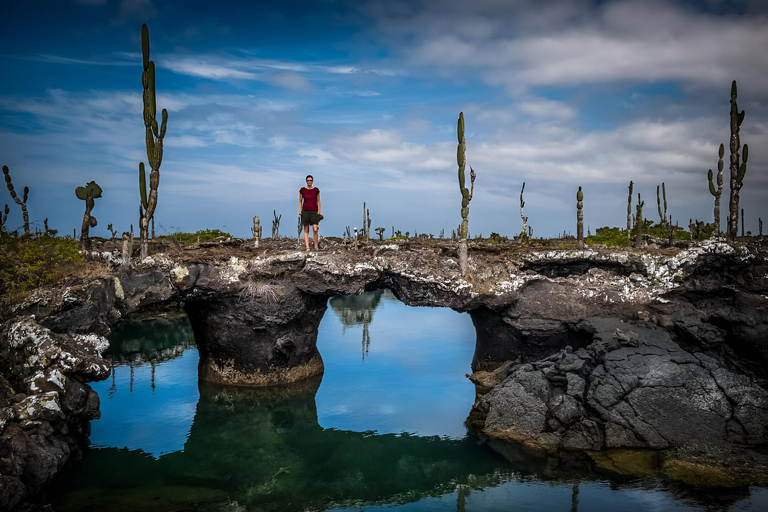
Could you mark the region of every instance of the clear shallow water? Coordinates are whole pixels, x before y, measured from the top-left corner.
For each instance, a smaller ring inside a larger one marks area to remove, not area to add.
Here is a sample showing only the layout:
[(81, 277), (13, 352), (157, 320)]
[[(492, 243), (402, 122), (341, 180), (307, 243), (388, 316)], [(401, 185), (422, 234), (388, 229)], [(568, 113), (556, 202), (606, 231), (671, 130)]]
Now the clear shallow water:
[(246, 390), (197, 385), (197, 356), (188, 322), (182, 317), (122, 325), (110, 338), (114, 372), (108, 380), (92, 384), (101, 397), (102, 419), (92, 422), (92, 447), (55, 484), (49, 500), (57, 512), (72, 510), (231, 510), (298, 511), (302, 510), (379, 511), (565, 511), (768, 510), (768, 493), (765, 489), (697, 490), (654, 479), (634, 480), (593, 473), (591, 469), (554, 458), (538, 458), (506, 446), (503, 458), (464, 426), (474, 398), (474, 388), (466, 378), (474, 347), (474, 330), (468, 316), (443, 309), (405, 307), (385, 291), (356, 296), (332, 299), (319, 331), (318, 346), (326, 366), (323, 379), (294, 388), (275, 390)]

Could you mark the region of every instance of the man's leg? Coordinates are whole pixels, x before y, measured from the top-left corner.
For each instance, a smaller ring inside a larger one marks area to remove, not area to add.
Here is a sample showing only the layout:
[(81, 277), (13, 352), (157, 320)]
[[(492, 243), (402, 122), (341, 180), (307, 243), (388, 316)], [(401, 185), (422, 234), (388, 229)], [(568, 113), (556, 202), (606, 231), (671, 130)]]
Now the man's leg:
[(304, 225), (304, 238), (306, 250), (309, 250), (309, 225)]
[(318, 250), (319, 234), (319, 227), (316, 223), (312, 226), (313, 230), (314, 246), (315, 250)]

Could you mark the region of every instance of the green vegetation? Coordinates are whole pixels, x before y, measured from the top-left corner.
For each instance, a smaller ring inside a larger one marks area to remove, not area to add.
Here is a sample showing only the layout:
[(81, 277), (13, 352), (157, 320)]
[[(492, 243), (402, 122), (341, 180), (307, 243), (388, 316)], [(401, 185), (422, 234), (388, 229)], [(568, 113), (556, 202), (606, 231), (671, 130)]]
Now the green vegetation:
[(55, 282), (67, 275), (71, 274), (74, 269), (84, 264), (84, 258), (78, 251), (78, 244), (75, 239), (68, 237), (55, 237), (55, 231), (49, 230), (47, 234), (35, 239), (20, 238), (8, 236), (3, 236), (0, 240), (0, 295), (7, 296), (25, 292), (48, 283)]
[(169, 240), (174, 236), (179, 243), (187, 243), (204, 242), (212, 240), (218, 237), (232, 238), (231, 234), (222, 231), (218, 229), (209, 230), (208, 228), (203, 230), (199, 230), (193, 233), (186, 233), (180, 232), (169, 235), (158, 237)]
[[(585, 238), (587, 245), (600, 244), (617, 247), (629, 247), (628, 230), (617, 227), (602, 227), (596, 229), (595, 234)], [(661, 223), (655, 224), (651, 221), (647, 219), (643, 223), (643, 233), (652, 237), (667, 240), (669, 239), (669, 226)], [(690, 240), (690, 233), (683, 228), (678, 226), (673, 226), (672, 240)], [(702, 232), (711, 235), (714, 228), (714, 224), (707, 224), (708, 228)]]

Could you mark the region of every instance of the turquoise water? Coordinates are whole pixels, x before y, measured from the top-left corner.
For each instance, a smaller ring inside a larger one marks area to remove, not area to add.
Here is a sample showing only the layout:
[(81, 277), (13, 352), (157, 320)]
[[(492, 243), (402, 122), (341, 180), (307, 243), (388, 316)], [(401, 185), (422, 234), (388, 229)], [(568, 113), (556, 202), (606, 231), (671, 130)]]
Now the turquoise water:
[(302, 511), (309, 510), (370, 511), (565, 511), (768, 510), (768, 494), (765, 489), (714, 490), (689, 488), (657, 479), (631, 479), (601, 474), (581, 461), (533, 456), (507, 444), (496, 451), (465, 425), (474, 397), (474, 388), (466, 378), (474, 349), (474, 330), (469, 316), (444, 309), (406, 307), (387, 292), (376, 291), (359, 296), (332, 298), (319, 330), (318, 346), (325, 363), (324, 377), (298, 387), (264, 390), (215, 387), (197, 383), (197, 355), (188, 321), (182, 316), (122, 324), (110, 337), (113, 374), (105, 381), (92, 384), (101, 397), (102, 419), (92, 422), (91, 448), (56, 481), (48, 499), (56, 512), (73, 510), (222, 511)]

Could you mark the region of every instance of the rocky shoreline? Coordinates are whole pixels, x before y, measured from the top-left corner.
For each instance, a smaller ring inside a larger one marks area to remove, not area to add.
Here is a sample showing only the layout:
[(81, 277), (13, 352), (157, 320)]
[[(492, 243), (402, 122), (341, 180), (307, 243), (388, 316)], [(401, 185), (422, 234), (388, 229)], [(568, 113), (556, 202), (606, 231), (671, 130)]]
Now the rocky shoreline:
[(541, 450), (599, 451), (620, 449), (663, 450), (675, 461), (715, 463), (759, 476), (765, 464), (759, 451), (768, 441), (768, 397), (760, 385), (768, 376), (768, 264), (764, 253), (711, 240), (686, 250), (641, 252), (598, 250), (540, 250), (498, 246), (470, 247), (470, 277), (459, 277), (456, 249), (449, 241), (415, 243), (372, 243), (358, 250), (335, 246), (318, 253), (297, 252), (266, 241), (259, 250), (242, 246), (189, 250), (172, 256), (159, 254), (125, 270), (116, 261), (103, 275), (56, 288), (36, 290), (0, 326), (0, 508), (20, 507), (24, 498), (39, 491), (87, 439), (89, 420), (98, 416), (98, 398), (85, 382), (107, 378), (109, 365), (101, 356), (111, 326), (133, 313), (182, 305), (190, 318), (201, 358), (199, 378), (232, 385), (270, 385), (297, 381), (322, 373), (322, 360), (316, 348), (317, 327), (331, 296), (387, 287), (407, 305), (448, 307), (470, 314), (477, 331), (473, 380), (493, 389), (478, 399), (475, 412), (486, 436), (514, 440)]

